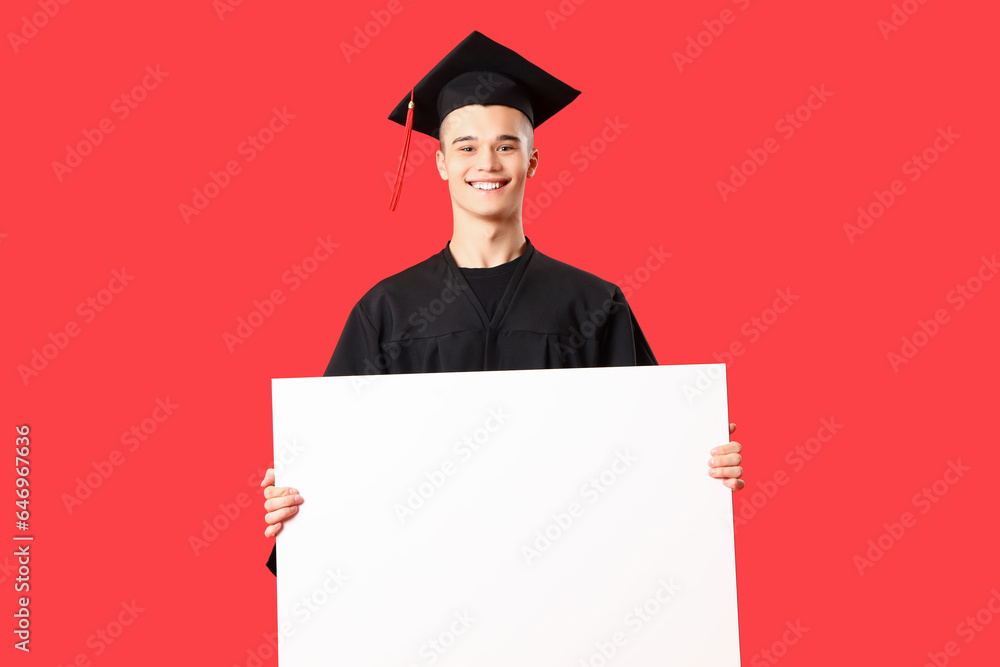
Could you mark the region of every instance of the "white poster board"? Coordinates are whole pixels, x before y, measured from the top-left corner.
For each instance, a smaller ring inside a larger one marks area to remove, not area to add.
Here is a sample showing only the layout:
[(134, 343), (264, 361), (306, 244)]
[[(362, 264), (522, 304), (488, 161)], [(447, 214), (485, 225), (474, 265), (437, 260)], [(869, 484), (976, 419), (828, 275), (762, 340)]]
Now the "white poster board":
[(354, 667), (511, 667), (644, 667), (667, 665), (732, 667), (740, 665), (731, 490), (707, 474), (710, 448), (729, 442), (724, 364), (447, 373), (272, 380), (276, 484), (296, 488), (305, 500), (278, 538), (278, 626), (280, 667), (327, 665)]

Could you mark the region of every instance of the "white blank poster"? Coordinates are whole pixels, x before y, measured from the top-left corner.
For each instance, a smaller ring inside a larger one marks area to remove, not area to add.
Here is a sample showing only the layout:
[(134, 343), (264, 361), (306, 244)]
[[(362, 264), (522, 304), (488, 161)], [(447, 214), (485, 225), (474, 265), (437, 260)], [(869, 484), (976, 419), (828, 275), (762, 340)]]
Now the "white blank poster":
[(732, 492), (707, 474), (709, 449), (729, 441), (725, 370), (722, 364), (447, 373), (272, 380), (276, 485), (296, 487), (305, 500), (278, 538), (278, 626), (280, 666), (411, 667), (553, 667), (739, 666)]

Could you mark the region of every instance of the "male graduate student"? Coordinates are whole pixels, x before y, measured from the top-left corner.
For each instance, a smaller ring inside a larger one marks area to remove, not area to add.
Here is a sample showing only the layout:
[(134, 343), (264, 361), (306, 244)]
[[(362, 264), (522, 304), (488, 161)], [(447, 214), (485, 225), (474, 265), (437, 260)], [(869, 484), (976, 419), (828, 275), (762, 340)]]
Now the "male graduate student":
[[(435, 163), (442, 179), (447, 181), (453, 207), (453, 236), (441, 252), (378, 283), (353, 307), (324, 376), (405, 373), (647, 365), (657, 362), (619, 286), (538, 252), (523, 233), (521, 212), (526, 181), (538, 171), (539, 152), (534, 146), (533, 129), (562, 109), (580, 93), (514, 52), (475, 31), (443, 58), (402, 100), (388, 118), (407, 127), (404, 149), (389, 209), (396, 208), (411, 128), (441, 140)], [(264, 479), (266, 536), (273, 538), (304, 500), (296, 489), (274, 486), (274, 470), (268, 470)], [(740, 443), (730, 442), (711, 449), (708, 473), (735, 491), (744, 486)], [(276, 550), (272, 550), (267, 566), (276, 573)]]

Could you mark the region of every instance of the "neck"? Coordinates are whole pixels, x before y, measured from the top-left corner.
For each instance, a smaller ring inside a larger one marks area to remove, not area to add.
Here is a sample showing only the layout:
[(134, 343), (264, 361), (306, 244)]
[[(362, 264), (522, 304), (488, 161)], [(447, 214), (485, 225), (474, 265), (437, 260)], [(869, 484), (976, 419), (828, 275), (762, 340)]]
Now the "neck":
[(515, 222), (494, 222), (486, 220), (460, 220), (456, 217), (454, 225), (453, 236), (449, 245), (449, 249), (458, 266), (464, 268), (490, 268), (513, 260), (521, 255), (527, 246), (520, 219)]

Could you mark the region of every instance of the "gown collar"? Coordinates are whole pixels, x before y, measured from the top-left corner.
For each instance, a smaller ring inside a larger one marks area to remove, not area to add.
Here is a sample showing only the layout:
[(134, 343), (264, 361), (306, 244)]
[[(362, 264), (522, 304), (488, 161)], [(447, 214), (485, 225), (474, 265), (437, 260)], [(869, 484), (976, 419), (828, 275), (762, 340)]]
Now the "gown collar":
[(442, 255), (452, 275), (452, 279), (460, 288), (479, 315), (484, 327), (492, 329), (497, 329), (507, 309), (520, 282), (526, 268), (534, 252), (534, 248), (529, 239), (525, 237), (526, 245), (514, 272), (498, 305), (491, 321), (487, 316), (485, 310), (468, 283), (450, 251), (450, 239), (442, 251)]

